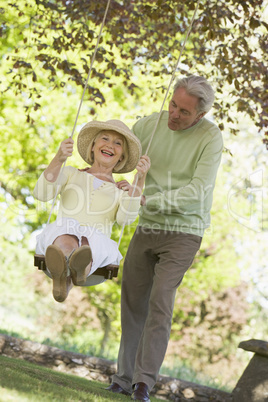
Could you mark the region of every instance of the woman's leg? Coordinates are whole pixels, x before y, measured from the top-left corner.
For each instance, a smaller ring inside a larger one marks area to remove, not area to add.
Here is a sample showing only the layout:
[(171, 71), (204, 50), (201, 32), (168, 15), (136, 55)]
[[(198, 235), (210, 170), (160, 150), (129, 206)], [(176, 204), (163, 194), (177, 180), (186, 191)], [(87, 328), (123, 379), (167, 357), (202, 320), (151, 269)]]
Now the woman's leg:
[(71, 273), (71, 277), (73, 284), (78, 285), (84, 285), (86, 279), (90, 272), (92, 264), (92, 255), (91, 250), (88, 244), (88, 241), (86, 237), (81, 237), (81, 247), (79, 247), (79, 240), (76, 236), (65, 234), (67, 235), (62, 235), (56, 238), (53, 244), (60, 248), (65, 256), (70, 257), (68, 260)]
[(66, 234), (64, 235), (59, 236), (54, 240), (53, 244), (59, 247), (62, 251), (65, 256), (68, 257), (73, 250), (78, 248), (79, 246), (79, 241), (77, 237), (73, 235), (70, 235)]
[(51, 275), (53, 283), (53, 291), (52, 291), (54, 299), (59, 302), (63, 302), (67, 297), (73, 285), (71, 276), (68, 267), (67, 261), (68, 257), (73, 250), (78, 248), (79, 242), (77, 237), (73, 235), (64, 234), (57, 237), (51, 245), (47, 247), (45, 256), (46, 262), (47, 267)]

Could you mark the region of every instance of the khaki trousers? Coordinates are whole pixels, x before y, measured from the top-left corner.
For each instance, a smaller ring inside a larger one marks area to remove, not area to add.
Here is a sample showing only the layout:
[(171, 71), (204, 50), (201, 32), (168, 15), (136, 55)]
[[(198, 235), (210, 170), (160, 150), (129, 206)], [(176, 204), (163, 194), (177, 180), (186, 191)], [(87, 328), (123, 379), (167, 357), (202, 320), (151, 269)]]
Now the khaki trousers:
[(176, 291), (200, 247), (202, 238), (196, 235), (179, 232), (147, 229), (138, 226), (129, 246), (124, 265), (123, 272), (121, 302), (121, 318), (122, 332), (118, 360), (118, 371), (113, 377), (113, 382), (117, 383), (128, 392), (132, 392), (132, 386), (138, 382), (145, 382), (151, 390), (156, 382), (159, 371), (165, 355), (169, 339)]

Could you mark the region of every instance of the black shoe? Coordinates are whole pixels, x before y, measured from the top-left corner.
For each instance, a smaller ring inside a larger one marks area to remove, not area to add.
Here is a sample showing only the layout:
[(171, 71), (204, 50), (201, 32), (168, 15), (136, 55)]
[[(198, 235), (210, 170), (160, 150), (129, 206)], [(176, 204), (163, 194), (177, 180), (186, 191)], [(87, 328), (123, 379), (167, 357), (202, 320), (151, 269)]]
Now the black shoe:
[(129, 396), (132, 394), (128, 392), (123, 389), (120, 385), (116, 383), (112, 383), (109, 387), (105, 388), (107, 390), (114, 393), (117, 393)]
[(136, 384), (135, 383), (134, 391), (132, 394), (131, 399), (134, 400), (148, 402), (150, 402), (148, 387), (145, 383), (141, 382), (140, 382)]

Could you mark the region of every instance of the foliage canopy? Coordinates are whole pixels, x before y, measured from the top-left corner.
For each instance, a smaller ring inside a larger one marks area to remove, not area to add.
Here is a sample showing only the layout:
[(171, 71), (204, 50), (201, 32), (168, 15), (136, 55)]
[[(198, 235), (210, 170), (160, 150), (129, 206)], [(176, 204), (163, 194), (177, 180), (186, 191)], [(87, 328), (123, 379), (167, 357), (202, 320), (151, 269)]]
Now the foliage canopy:
[[(83, 87), (89, 68), (89, 62), (93, 54), (99, 29), (107, 2), (103, 0), (97, 2), (84, 0), (21, 0), (16, 2), (8, 0), (1, 8), (0, 21), (0, 35), (6, 47), (5, 61), (7, 82), (2, 87), (2, 91), (12, 91), (16, 94), (25, 92), (31, 100), (26, 107), (29, 122), (31, 118), (31, 111), (39, 108), (43, 84), (55, 88), (65, 87), (68, 82)], [(255, 124), (263, 133), (267, 123), (267, 110), (265, 111), (265, 88), (267, 72), (267, 43), (265, 34), (268, 25), (264, 22), (265, 0), (247, 0), (243, 1), (227, 0), (200, 0), (197, 16), (182, 59), (180, 74), (194, 73), (207, 76), (216, 89), (216, 118), (220, 121), (226, 120), (233, 125), (232, 130), (236, 132), (234, 117), (229, 114), (230, 108), (234, 111), (242, 111), (249, 115)], [(139, 98), (140, 88), (136, 75), (138, 69), (146, 78), (148, 89), (155, 100), (157, 91), (165, 91), (165, 82), (176, 64), (182, 42), (196, 6), (197, 0), (182, 1), (172, 0), (135, 0), (128, 1), (112, 0), (109, 9), (105, 26), (105, 33), (101, 41), (92, 73), (94, 85), (91, 81), (87, 91), (88, 98), (97, 104), (103, 104), (105, 100), (103, 87), (117, 87), (119, 79), (133, 96)], [(151, 81), (151, 77), (158, 77), (157, 88)], [(8, 46), (15, 39), (15, 47)], [(93, 107), (90, 113), (96, 113)]]

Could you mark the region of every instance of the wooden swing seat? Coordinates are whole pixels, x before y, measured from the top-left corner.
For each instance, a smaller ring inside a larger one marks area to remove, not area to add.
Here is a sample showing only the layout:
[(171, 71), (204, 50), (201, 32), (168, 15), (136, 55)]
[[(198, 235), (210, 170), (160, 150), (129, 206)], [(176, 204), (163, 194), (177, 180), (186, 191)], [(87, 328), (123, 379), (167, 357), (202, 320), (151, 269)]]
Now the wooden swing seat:
[[(112, 279), (118, 276), (119, 265), (115, 265), (109, 264), (109, 265), (102, 267), (98, 268), (94, 273), (94, 275), (97, 275), (102, 276), (106, 279)], [(34, 257), (34, 266), (38, 267), (38, 269), (43, 271), (46, 270), (45, 255), (35, 254)]]

